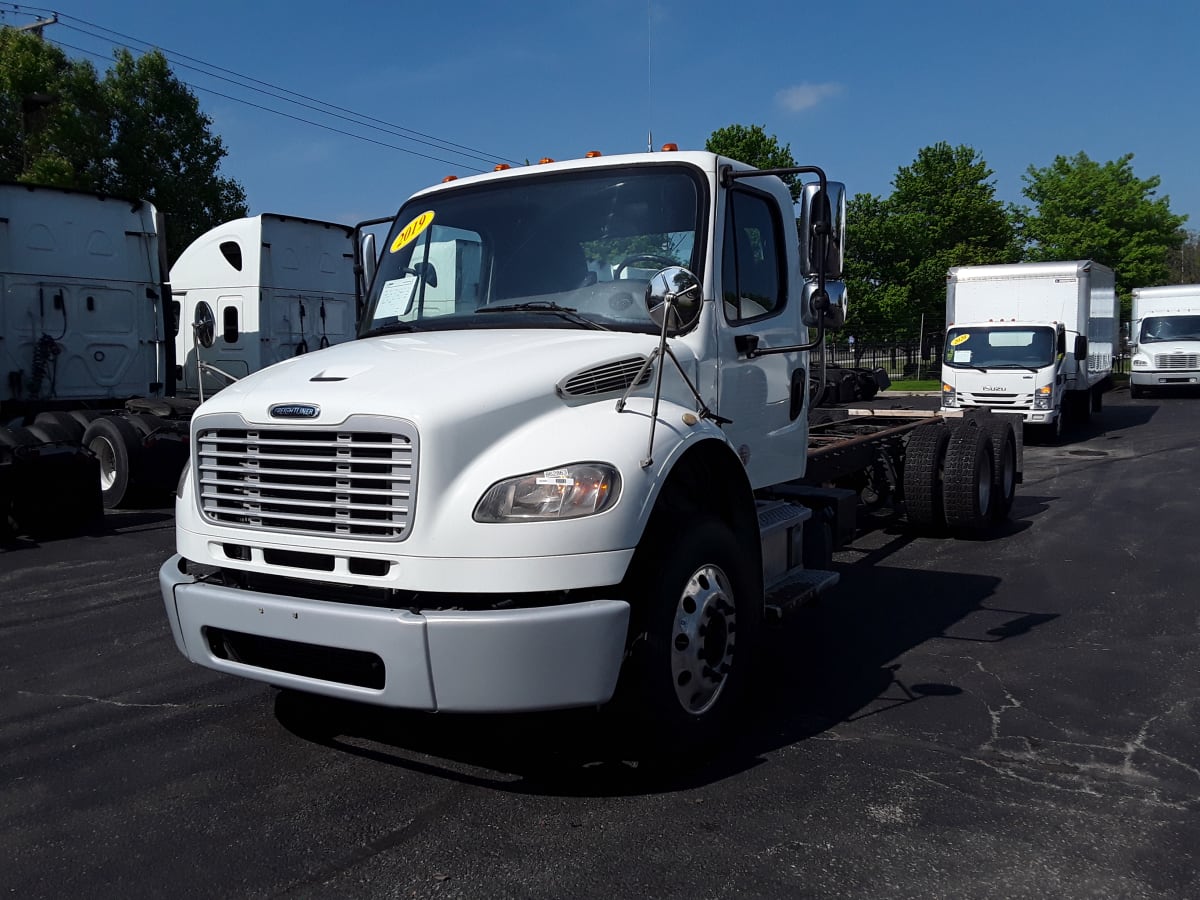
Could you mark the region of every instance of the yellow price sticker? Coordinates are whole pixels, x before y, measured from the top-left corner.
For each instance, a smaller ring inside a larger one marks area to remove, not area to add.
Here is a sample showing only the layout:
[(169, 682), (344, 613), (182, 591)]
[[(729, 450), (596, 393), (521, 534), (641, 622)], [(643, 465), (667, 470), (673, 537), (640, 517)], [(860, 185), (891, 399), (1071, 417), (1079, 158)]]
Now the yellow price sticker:
[(951, 346), (957, 346), (965, 342), (969, 339), (970, 335), (969, 333), (964, 333), (954, 338), (950, 341)]
[(390, 252), (395, 253), (411, 242), (431, 224), (435, 215), (433, 211), (425, 211), (410, 221), (397, 236), (390, 247)]

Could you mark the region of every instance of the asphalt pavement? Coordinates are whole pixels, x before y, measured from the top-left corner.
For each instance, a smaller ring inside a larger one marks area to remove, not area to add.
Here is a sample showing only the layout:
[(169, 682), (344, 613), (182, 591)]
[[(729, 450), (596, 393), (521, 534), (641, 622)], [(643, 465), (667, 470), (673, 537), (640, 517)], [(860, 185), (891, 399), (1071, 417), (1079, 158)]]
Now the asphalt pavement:
[(1200, 896), (1200, 659), (1197, 603), (1200, 395), (1135, 400), (1117, 390), (1092, 422), (1057, 445), (1030, 445), (1011, 523), (983, 540), (915, 534), (884, 520), (836, 556), (842, 580), (835, 592), (773, 633), (756, 700), (741, 730), (715, 759), (638, 766), (605, 753), (607, 720), (590, 712), (513, 717), (454, 717), (339, 709), (332, 738), (308, 731), (312, 707), (297, 697), (190, 665), (178, 653), (168, 631), (155, 574), (174, 546), (169, 507), (111, 513), (101, 534), (40, 544), (20, 542), (0, 550), (0, 887), (14, 897), (591, 897), (1188, 898)]

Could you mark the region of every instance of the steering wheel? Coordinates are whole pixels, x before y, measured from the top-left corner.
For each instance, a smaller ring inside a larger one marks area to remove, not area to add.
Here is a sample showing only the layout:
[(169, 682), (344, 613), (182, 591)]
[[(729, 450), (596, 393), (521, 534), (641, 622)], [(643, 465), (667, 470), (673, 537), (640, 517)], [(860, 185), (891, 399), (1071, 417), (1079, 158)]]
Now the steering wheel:
[(658, 264), (658, 268), (663, 268), (680, 265), (677, 260), (661, 256), (650, 254), (636, 254), (627, 257), (623, 260), (614, 268), (613, 275), (614, 279), (620, 278), (623, 270), (635, 263), (647, 261)]

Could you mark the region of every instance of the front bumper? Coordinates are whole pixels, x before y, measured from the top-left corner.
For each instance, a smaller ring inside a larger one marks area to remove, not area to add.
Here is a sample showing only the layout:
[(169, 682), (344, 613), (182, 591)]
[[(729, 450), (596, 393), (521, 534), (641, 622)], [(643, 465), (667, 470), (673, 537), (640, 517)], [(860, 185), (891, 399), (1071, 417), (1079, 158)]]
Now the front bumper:
[(1195, 385), (1200, 384), (1200, 370), (1168, 370), (1146, 371), (1132, 370), (1130, 374), (1130, 384), (1147, 387), (1161, 387)]
[(599, 705), (612, 698), (624, 653), (630, 606), (621, 600), (596, 600), (539, 608), (475, 611), (414, 611), (318, 601), (202, 583), (183, 571), (181, 557), (175, 554), (159, 569), (160, 588), (176, 645), (186, 658), (205, 667), (283, 687), (389, 707), (452, 712), (512, 712)]

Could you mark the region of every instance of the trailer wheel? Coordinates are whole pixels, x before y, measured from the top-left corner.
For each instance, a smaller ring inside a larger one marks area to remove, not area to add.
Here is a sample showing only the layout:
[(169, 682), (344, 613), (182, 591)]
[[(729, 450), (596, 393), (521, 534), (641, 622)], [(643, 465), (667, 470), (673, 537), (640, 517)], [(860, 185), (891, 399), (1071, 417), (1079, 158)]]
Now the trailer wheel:
[[(927, 527), (941, 527), (946, 523), (943, 502), (943, 483), (946, 454), (951, 435), (951, 429), (940, 423), (922, 424), (912, 431), (906, 443), (903, 476), (903, 494), (908, 520), (913, 525)], [(954, 430), (975, 430), (959, 428)]]
[(640, 739), (646, 740), (651, 750), (697, 751), (720, 736), (737, 709), (750, 675), (750, 657), (761, 617), (743, 563), (743, 553), (729, 528), (714, 516), (672, 517), (668, 522), (675, 527), (657, 528), (628, 590), (634, 609), (630, 648), (616, 702), (632, 715)]
[(988, 432), (992, 442), (993, 454), (993, 483), (991, 503), (991, 520), (997, 522), (1008, 519), (1015, 499), (1016, 485), (1016, 443), (1014, 429), (1009, 422), (996, 421), (988, 424)]
[(953, 528), (976, 529), (984, 527), (990, 520), (994, 482), (993, 445), (987, 429), (973, 427), (965, 427), (957, 430), (948, 444), (944, 474), (944, 504), (946, 523)]
[(132, 499), (134, 492), (134, 481), (133, 470), (142, 454), (139, 434), (125, 419), (118, 417), (105, 417), (94, 420), (85, 431), (83, 444), (98, 457), (103, 504), (106, 509), (117, 508)]

